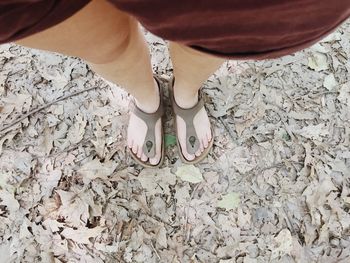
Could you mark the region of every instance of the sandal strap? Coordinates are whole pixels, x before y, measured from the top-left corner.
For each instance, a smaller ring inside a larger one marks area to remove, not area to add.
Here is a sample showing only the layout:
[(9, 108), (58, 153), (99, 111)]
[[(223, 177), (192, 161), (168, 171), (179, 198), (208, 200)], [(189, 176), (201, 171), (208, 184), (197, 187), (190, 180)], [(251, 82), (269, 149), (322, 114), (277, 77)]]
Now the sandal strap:
[[(199, 100), (197, 104), (191, 108), (187, 109), (181, 108), (176, 102), (174, 97), (174, 93), (172, 91), (172, 104), (174, 113), (183, 119), (185, 123), (186, 127), (186, 142), (187, 152), (190, 154), (195, 154), (199, 148), (200, 144), (197, 133), (194, 126), (194, 118), (197, 114), (204, 106), (204, 102), (199, 92)], [(174, 83), (174, 79), (173, 78), (172, 86), (172, 88)]]
[(156, 123), (163, 115), (164, 111), (163, 107), (162, 88), (161, 82), (156, 76), (154, 77), (157, 82), (159, 89), (160, 103), (158, 108), (156, 112), (152, 113), (147, 113), (138, 108), (134, 99), (129, 103), (131, 103), (130, 108), (133, 113), (138, 117), (144, 121), (147, 127), (147, 130), (144, 142), (142, 149), (144, 154), (149, 158), (153, 158), (155, 156), (156, 152), (156, 148), (155, 127)]

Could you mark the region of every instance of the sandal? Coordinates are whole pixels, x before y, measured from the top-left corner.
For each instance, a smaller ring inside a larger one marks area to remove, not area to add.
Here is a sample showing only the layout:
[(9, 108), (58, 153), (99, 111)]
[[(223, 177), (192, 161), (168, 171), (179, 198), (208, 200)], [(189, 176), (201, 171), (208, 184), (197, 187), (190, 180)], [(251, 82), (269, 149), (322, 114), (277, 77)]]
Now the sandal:
[[(130, 110), (138, 117), (144, 121), (147, 127), (147, 131), (144, 142), (143, 147), (143, 152), (149, 159), (155, 156), (156, 152), (155, 126), (157, 121), (162, 117), (164, 112), (163, 105), (163, 93), (162, 84), (160, 78), (156, 76), (154, 76), (159, 88), (160, 102), (159, 106), (156, 112), (152, 113), (147, 113), (138, 108), (134, 99), (130, 103)], [(159, 163), (153, 166), (149, 161), (144, 162), (128, 147), (130, 154), (135, 161), (139, 164), (145, 167), (150, 168), (156, 168), (161, 166), (163, 162), (164, 158), (164, 145), (163, 128), (163, 124), (161, 130), (162, 137), (161, 144), (162, 142), (161, 151), (161, 157)]]
[[(173, 89), (175, 78), (172, 78), (170, 89), (171, 89), (171, 97), (173, 113), (183, 119), (186, 125), (186, 147), (189, 154), (195, 154), (200, 146), (199, 140), (193, 123), (193, 120), (196, 115), (204, 106), (204, 102), (201, 96), (199, 96), (199, 100), (196, 105), (189, 109), (185, 109), (178, 106), (175, 100), (174, 96)], [(176, 116), (174, 119), (175, 123), (175, 127), (177, 140), (177, 144), (180, 154), (181, 161), (187, 164), (195, 164), (203, 160), (207, 156), (213, 145), (214, 137), (212, 136), (207, 148), (205, 148), (201, 155), (196, 157), (192, 161), (186, 159), (183, 154), (180, 143), (178, 139), (178, 135), (176, 121)], [(211, 127), (211, 133), (213, 134), (213, 131)]]

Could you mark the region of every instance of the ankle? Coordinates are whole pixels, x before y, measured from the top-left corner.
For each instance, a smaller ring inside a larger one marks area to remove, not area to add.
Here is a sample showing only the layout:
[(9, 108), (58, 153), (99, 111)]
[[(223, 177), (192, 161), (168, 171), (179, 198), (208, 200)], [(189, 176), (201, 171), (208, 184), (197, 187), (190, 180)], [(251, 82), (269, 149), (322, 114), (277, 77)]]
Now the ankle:
[(160, 97), (158, 84), (156, 80), (154, 80), (154, 85), (150, 88), (145, 90), (149, 90), (145, 96), (139, 97), (135, 96), (135, 99), (137, 107), (143, 111), (147, 113), (153, 113), (157, 111), (159, 107), (160, 103)]
[(191, 89), (185, 90), (187, 91), (176, 89), (176, 84), (173, 89), (174, 93), (174, 98), (177, 105), (182, 108), (187, 109), (191, 108), (197, 104), (198, 102), (198, 92), (196, 89), (195, 92), (187, 92), (192, 90)]

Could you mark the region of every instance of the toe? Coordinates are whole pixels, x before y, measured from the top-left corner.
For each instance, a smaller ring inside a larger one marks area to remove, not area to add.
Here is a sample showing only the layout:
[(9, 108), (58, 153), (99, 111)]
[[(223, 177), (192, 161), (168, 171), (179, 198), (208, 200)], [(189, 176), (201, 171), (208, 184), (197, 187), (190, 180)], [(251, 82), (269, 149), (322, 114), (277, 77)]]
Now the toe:
[(207, 148), (209, 144), (208, 145), (208, 141), (207, 138), (203, 139), (202, 141), (204, 148)]
[(201, 153), (202, 152), (204, 151), (204, 145), (202, 140), (200, 143), (200, 149), (199, 147)]
[(202, 152), (201, 149), (198, 149), (195, 154), (196, 157), (200, 156)]
[(153, 165), (157, 165), (158, 161), (157, 162), (156, 158), (151, 158), (150, 160), (150, 164)]
[(132, 147), (132, 152), (135, 154), (137, 154), (138, 148), (137, 144), (135, 142)]
[(212, 135), (210, 131), (208, 134), (207, 132), (207, 139), (209, 143), (212, 139)]
[(205, 148), (204, 149), (204, 145), (202, 141), (201, 140), (200, 147), (200, 151), (203, 152)]
[(159, 162), (160, 158), (160, 154), (156, 154), (155, 156), (156, 157), (150, 158), (150, 163), (153, 165), (157, 165)]
[(141, 158), (142, 154), (143, 154), (142, 149), (142, 147), (138, 147), (137, 156), (139, 158)]
[(142, 153), (141, 158), (142, 161), (145, 162), (146, 162), (148, 158), (147, 157), (144, 153)]
[(185, 155), (184, 153), (185, 158), (189, 161), (191, 161), (195, 159), (195, 155), (186, 153)]
[(131, 147), (132, 149), (133, 141), (132, 139), (128, 139), (127, 144), (127, 145), (130, 149)]

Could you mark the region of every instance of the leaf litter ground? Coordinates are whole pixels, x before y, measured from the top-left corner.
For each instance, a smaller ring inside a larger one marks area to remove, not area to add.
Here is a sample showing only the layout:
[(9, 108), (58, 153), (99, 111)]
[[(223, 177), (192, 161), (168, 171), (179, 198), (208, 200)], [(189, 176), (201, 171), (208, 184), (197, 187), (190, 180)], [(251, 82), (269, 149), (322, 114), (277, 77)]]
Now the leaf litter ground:
[[(306, 50), (279, 59), (262, 61), (228, 61), (204, 84), (205, 97), (216, 137), (213, 150), (205, 161), (197, 166), (183, 165), (178, 158), (170, 108), (167, 104), (166, 133), (166, 161), (161, 169), (143, 169), (130, 160), (125, 147), (125, 129), (129, 96), (117, 86), (105, 81), (93, 73), (82, 60), (6, 44), (0, 47), (0, 253), (0, 262), (222, 262), (350, 262), (350, 187), (350, 24), (347, 23), (321, 42)], [(158, 38), (146, 32), (151, 49), (153, 70), (168, 80), (172, 71), (166, 44)]]

